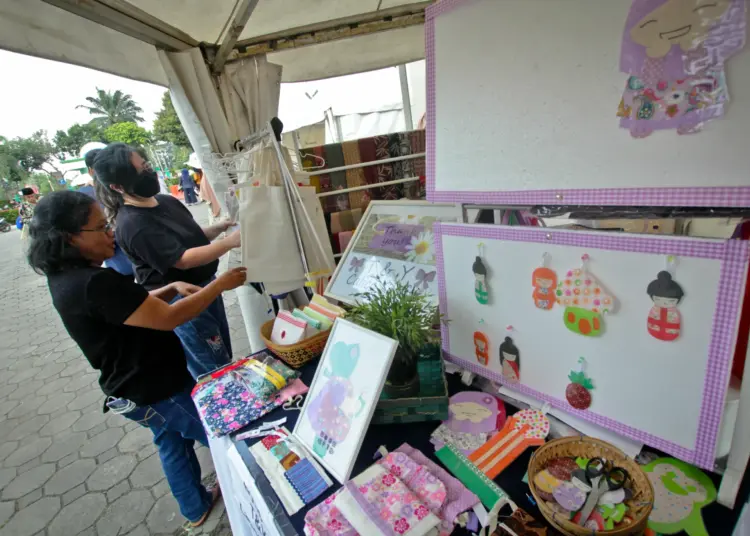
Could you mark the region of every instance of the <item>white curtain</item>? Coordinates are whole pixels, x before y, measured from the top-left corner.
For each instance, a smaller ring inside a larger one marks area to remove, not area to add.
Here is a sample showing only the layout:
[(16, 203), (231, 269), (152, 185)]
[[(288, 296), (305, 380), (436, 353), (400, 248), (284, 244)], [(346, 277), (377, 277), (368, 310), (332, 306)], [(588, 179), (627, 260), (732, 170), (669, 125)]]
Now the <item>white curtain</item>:
[(206, 157), (211, 153), (225, 153), (233, 151), (233, 140), (231, 130), (212, 80), (199, 49), (195, 48), (185, 52), (174, 53), (159, 51), (159, 57), (167, 77), (174, 107), (192, 146), (202, 164), (205, 180), (209, 181), (223, 212), (226, 211), (224, 195), (228, 188), (228, 176), (212, 168)]

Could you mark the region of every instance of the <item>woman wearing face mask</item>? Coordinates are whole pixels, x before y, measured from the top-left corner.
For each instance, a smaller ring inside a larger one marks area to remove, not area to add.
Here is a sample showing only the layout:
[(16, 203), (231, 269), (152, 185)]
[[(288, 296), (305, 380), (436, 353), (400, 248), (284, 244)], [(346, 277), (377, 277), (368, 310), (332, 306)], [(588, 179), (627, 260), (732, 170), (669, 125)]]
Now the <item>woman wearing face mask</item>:
[[(78, 345), (92, 366), (100, 372), (99, 384), (107, 397), (106, 408), (151, 429), (170, 488), (183, 514), (193, 527), (203, 524), (219, 494), (218, 486), (210, 493), (201, 483), (201, 469), (193, 448), (195, 440), (207, 445), (206, 435), (190, 395), (194, 382), (185, 366), (185, 355), (179, 340), (172, 331), (178, 325), (196, 316), (213, 302), (222, 292), (240, 286), (246, 280), (243, 267), (228, 271), (204, 288), (184, 283), (173, 283), (150, 292), (135, 283), (132, 278), (100, 266), (115, 253), (114, 234), (105, 216), (94, 199), (80, 192), (61, 191), (48, 194), (38, 202), (30, 228), (29, 264), (39, 273), (46, 275), (53, 303), (70, 335)], [(171, 305), (167, 304), (178, 292), (185, 298)]]
[[(232, 225), (228, 221), (202, 229), (181, 202), (168, 195), (158, 195), (159, 185), (157, 176), (147, 161), (137, 152), (126, 144), (116, 143), (108, 146), (96, 156), (94, 170), (98, 181), (97, 196), (107, 209), (109, 215), (116, 223), (116, 237), (118, 243), (135, 264), (137, 281), (149, 290), (157, 289), (176, 281), (183, 281), (200, 286), (206, 286), (214, 279), (218, 266), (218, 259), (230, 250), (240, 246), (239, 230), (225, 238), (211, 242)], [(230, 362), (232, 355), (228, 323), (221, 297), (217, 297), (215, 301), (197, 317), (175, 328), (175, 332), (182, 342), (186, 352), (189, 372), (196, 378)]]

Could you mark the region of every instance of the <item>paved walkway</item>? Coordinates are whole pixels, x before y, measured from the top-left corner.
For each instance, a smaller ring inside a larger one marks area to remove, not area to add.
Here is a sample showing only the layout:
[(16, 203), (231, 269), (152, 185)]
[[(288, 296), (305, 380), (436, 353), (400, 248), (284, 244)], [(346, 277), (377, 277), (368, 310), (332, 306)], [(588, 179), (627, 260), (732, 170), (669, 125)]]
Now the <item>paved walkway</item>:
[[(98, 377), (66, 332), (51, 302), (44, 278), (33, 273), (23, 259), (19, 232), (14, 229), (11, 233), (0, 233), (0, 536), (71, 536), (79, 534), (90, 536), (133, 536), (181, 534), (184, 521), (170, 492), (148, 430), (120, 416), (101, 413), (103, 397), (97, 382)], [(235, 356), (246, 355), (249, 346), (233, 292), (226, 296)], [(205, 526), (190, 533), (231, 536), (222, 504), (211, 516)], [(210, 452), (201, 446), (197, 452), (206, 477), (213, 473)], [(199, 221), (205, 223), (208, 210), (203, 205), (191, 208)]]

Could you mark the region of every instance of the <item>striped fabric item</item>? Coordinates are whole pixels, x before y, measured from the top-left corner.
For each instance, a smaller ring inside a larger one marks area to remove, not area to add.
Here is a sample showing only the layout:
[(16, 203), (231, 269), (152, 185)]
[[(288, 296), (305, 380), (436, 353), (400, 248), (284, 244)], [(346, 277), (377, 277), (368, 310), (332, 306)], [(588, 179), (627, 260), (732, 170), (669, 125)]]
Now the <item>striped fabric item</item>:
[[(326, 167), (330, 169), (333, 168), (343, 167), (345, 164), (343, 152), (341, 143), (328, 144), (323, 147), (326, 161)], [(346, 171), (330, 172), (331, 190), (341, 190), (347, 188)], [(346, 193), (341, 195), (331, 196), (328, 199), (332, 199), (335, 206), (336, 211), (343, 211), (349, 209), (349, 197)]]
[[(345, 165), (349, 165), (358, 164), (362, 162), (360, 154), (359, 144), (356, 140), (342, 143), (343, 156)], [(348, 188), (366, 185), (364, 169), (362, 168), (346, 170), (346, 183)], [(365, 209), (369, 202), (370, 196), (365, 189), (361, 191), (353, 192), (348, 193), (350, 206), (353, 210), (359, 208)]]
[(308, 504), (321, 495), (328, 487), (326, 483), (308, 459), (302, 459), (285, 472), (285, 477), (304, 503)]

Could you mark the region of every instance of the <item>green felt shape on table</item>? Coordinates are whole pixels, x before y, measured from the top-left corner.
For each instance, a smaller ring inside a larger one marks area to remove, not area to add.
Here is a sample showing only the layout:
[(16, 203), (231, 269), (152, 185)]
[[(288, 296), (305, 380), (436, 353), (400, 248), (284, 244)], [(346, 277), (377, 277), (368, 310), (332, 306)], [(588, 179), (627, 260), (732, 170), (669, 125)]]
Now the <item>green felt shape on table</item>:
[(690, 536), (709, 536), (701, 516), (701, 508), (715, 501), (717, 494), (716, 488), (710, 478), (698, 468), (674, 458), (660, 458), (642, 467), (654, 487), (654, 506), (648, 522), (648, 527), (661, 534), (674, 534), (684, 530)]
[(624, 503), (620, 503), (614, 506), (610, 505), (599, 505), (598, 509), (605, 521), (605, 530), (613, 530), (615, 527), (615, 523), (620, 523), (623, 519), (628, 509), (628, 508)]
[(581, 469), (585, 470), (587, 466), (590, 459), (586, 458), (578, 457), (575, 459), (576, 463)]

